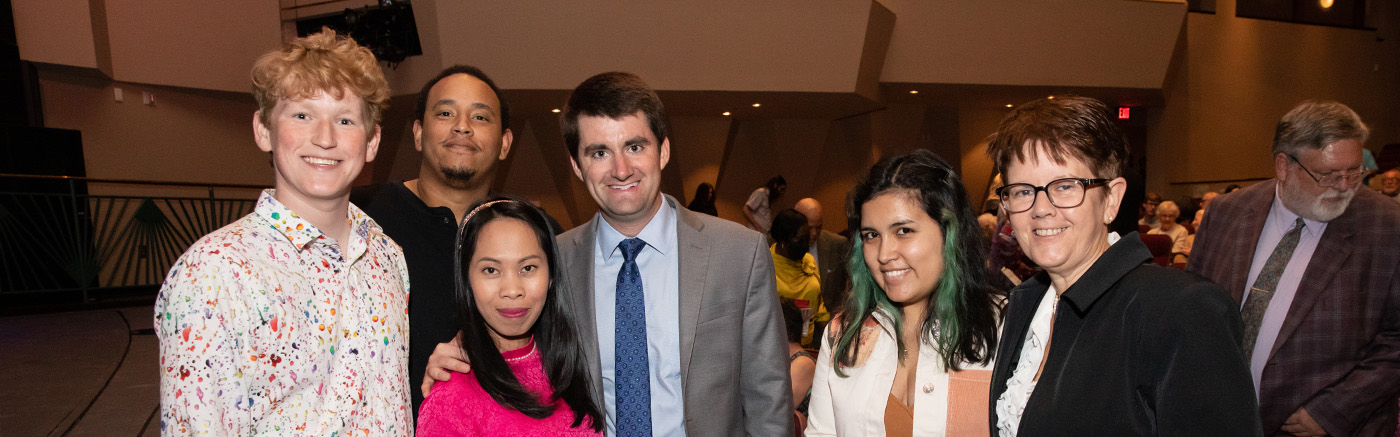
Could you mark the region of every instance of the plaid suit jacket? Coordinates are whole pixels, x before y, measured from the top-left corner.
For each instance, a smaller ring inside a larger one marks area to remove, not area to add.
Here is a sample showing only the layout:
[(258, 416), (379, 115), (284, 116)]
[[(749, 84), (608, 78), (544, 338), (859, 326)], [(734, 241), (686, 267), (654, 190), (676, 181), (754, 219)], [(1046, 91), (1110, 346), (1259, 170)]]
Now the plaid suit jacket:
[[(1329, 222), (1308, 265), (1262, 375), (1259, 389), (1261, 421), (1265, 435), (1277, 434), (1285, 419), (1302, 406), (1330, 435), (1392, 435), (1397, 427), (1396, 398), (1400, 391), (1400, 205), (1362, 187), (1342, 215)], [(1239, 304), (1243, 297), (1256, 245), (1274, 199), (1277, 180), (1272, 179), (1215, 199), (1197, 234), (1188, 269), (1215, 281)]]

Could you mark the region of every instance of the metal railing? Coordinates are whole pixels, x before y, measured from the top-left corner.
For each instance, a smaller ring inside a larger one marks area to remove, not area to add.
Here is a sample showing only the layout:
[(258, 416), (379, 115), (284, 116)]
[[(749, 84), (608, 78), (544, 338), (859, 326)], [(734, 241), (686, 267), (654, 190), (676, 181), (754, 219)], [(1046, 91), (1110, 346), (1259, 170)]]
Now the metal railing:
[(88, 303), (135, 289), (144, 294), (154, 293), (177, 258), (199, 238), (253, 211), (260, 186), (232, 184), (200, 184), (73, 177), (0, 174), (0, 296), (7, 302), (19, 297), (62, 296), (61, 303)]

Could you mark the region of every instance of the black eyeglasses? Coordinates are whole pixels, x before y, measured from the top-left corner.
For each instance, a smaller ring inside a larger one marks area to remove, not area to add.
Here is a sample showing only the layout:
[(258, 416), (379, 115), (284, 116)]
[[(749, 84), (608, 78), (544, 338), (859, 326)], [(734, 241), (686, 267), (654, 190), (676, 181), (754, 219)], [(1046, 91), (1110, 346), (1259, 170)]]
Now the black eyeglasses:
[(1026, 211), (1032, 208), (1038, 197), (1038, 193), (1042, 191), (1046, 192), (1046, 196), (1052, 205), (1059, 208), (1070, 208), (1082, 205), (1087, 189), (1102, 186), (1111, 181), (1109, 179), (1063, 178), (1052, 181), (1044, 186), (1036, 186), (1022, 183), (1005, 185), (997, 190), (1003, 207), (1008, 213), (1017, 213)]
[(1305, 166), (1293, 155), (1284, 153), (1308, 174), (1317, 184), (1320, 188), (1330, 188), (1335, 186), (1345, 178), (1348, 184), (1354, 186), (1358, 184), (1366, 172), (1364, 165), (1356, 169), (1330, 172), (1320, 177), (1316, 175)]

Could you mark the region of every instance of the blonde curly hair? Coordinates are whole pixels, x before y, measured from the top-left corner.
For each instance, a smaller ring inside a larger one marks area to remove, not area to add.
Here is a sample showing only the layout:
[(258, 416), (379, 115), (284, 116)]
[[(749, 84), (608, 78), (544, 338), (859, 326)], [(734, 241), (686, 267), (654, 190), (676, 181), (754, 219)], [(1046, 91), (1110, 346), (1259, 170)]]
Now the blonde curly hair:
[(343, 98), (346, 89), (358, 95), (364, 102), (364, 114), (367, 132), (377, 128), (389, 97), (389, 86), (372, 52), (347, 36), (339, 35), (328, 27), (319, 33), (296, 39), (282, 49), (265, 54), (256, 61), (252, 70), (252, 92), (258, 104), (260, 123), (271, 128), (270, 118), (272, 110), (280, 99), (308, 99), (325, 92), (338, 99)]

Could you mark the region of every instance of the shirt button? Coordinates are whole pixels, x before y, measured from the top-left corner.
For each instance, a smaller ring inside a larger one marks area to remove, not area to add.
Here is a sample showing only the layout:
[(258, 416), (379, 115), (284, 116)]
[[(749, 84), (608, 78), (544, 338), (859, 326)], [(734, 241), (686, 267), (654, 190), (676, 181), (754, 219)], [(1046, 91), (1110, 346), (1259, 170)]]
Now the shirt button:
[(927, 383), (929, 384), (925, 384), (922, 388), (923, 393), (931, 393), (933, 392), (935, 387), (933, 383)]

